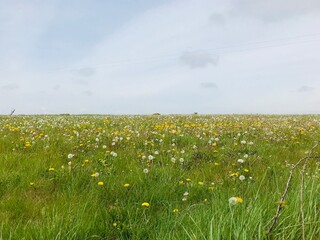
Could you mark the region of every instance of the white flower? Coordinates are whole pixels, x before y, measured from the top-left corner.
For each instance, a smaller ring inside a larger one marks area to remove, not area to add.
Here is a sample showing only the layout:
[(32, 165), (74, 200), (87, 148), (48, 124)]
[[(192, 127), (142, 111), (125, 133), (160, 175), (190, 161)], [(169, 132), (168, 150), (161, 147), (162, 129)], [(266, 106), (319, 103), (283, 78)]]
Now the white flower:
[(70, 159), (74, 157), (74, 154), (70, 154), (72, 153), (68, 154), (68, 159)]
[(185, 153), (185, 150), (181, 150), (180, 153), (183, 154)]
[(142, 157), (142, 160), (145, 160), (146, 158), (146, 156), (144, 154)]
[(176, 161), (176, 160), (173, 156), (171, 159), (171, 162), (175, 163)]
[(146, 167), (144, 170), (143, 168), (143, 173), (147, 174), (149, 171)]
[(117, 153), (113, 151), (111, 151), (110, 154), (111, 156), (116, 157), (117, 157)]
[(103, 145), (102, 148), (105, 149), (108, 147), (105, 145)]
[(251, 145), (255, 144), (251, 141), (247, 144)]
[(238, 159), (237, 162), (240, 163), (244, 163), (244, 160), (242, 159)]
[(213, 139), (217, 142), (218, 140), (219, 142), (219, 138), (218, 138)]
[(155, 155), (159, 155), (159, 151), (155, 151), (154, 153)]
[(249, 155), (248, 154), (244, 154), (243, 158), (244, 156), (244, 158), (248, 158)]
[(186, 191), (183, 195), (184, 197), (185, 195), (185, 197), (189, 195), (188, 191), (187, 193)]
[(246, 142), (247, 141), (243, 140), (242, 139), (241, 144), (246, 144)]
[(244, 175), (240, 175), (239, 177), (240, 181), (241, 181), (245, 180), (245, 176)]
[(184, 162), (184, 158), (180, 158), (179, 160), (181, 164), (182, 163)]
[(70, 162), (69, 160), (68, 165), (71, 166), (72, 164), (71, 160)]
[(197, 146), (195, 145), (193, 145), (193, 149), (197, 149)]
[(152, 161), (154, 158), (152, 155), (149, 155), (148, 158), (148, 160)]

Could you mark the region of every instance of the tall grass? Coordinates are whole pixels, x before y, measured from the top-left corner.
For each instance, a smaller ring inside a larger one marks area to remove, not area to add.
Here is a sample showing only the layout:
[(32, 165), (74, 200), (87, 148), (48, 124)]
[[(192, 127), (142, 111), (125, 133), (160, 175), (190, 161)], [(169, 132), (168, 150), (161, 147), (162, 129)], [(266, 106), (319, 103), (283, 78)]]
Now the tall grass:
[[(296, 169), (286, 199), (285, 206), (271, 235), (266, 234), (275, 214), (292, 165), (302, 157), (307, 156), (307, 152), (320, 137), (320, 116), (237, 116), (202, 116), (198, 115), (182, 116), (171, 115), (167, 116), (30, 116), (0, 117), (0, 239), (213, 239), (301, 239), (302, 229), (300, 206), (301, 167)], [(306, 170), (303, 196), (305, 239), (320, 239), (319, 194), (319, 159), (310, 159)], [(241, 197), (243, 202), (232, 205), (227, 201), (232, 197)], [(319, 150), (315, 148), (314, 155), (319, 155)], [(240, 175), (244, 176), (244, 181), (239, 179)], [(104, 182), (101, 187), (97, 182)], [(142, 203), (151, 204), (144, 207)]]

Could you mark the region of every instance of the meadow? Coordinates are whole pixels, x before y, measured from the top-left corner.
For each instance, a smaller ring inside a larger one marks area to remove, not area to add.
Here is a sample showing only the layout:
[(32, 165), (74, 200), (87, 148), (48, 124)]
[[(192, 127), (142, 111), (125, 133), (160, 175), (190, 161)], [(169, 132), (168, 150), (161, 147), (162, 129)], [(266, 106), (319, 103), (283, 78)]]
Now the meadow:
[[(166, 115), (148, 116), (56, 115), (52, 116), (0, 116), (0, 239), (134, 239), (138, 240), (151, 239), (212, 239), (320, 239), (320, 184), (319, 161), (320, 151), (316, 144), (320, 139), (320, 116), (314, 115), (293, 116), (245, 115)], [(292, 172), (285, 199), (281, 200), (287, 185), (293, 164), (307, 156)], [(277, 209), (280, 209), (278, 220), (270, 232)]]

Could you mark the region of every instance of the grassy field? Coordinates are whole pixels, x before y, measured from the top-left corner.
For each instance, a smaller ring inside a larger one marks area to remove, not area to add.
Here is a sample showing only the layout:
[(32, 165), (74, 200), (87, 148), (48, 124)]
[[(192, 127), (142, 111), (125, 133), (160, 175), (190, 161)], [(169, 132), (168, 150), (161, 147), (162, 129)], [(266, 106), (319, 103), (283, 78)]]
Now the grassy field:
[[(310, 158), (302, 175), (304, 161), (294, 170), (285, 201), (279, 202), (286, 186), (292, 165), (308, 155), (311, 149), (320, 138), (320, 116), (272, 116), (254, 115), (202, 116), (198, 115), (180, 116), (66, 116), (28, 116), (0, 117), (0, 239), (159, 239), (164, 240), (169, 239), (304, 239), (320, 239), (320, 187), (319, 158)], [(270, 235), (266, 234), (280, 204), (282, 208), (278, 221)], [(320, 156), (320, 147), (314, 149), (312, 156)]]

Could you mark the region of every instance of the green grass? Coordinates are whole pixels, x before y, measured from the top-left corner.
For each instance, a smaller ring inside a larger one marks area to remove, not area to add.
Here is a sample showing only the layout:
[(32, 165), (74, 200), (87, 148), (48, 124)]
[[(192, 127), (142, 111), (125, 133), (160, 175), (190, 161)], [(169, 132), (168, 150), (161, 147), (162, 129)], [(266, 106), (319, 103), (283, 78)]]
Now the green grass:
[[(291, 165), (307, 155), (306, 151), (310, 150), (320, 138), (320, 116), (272, 116), (256, 115), (202, 116), (198, 115), (180, 116), (28, 116), (0, 117), (0, 239), (193, 239), (302, 239), (302, 231), (300, 205), (301, 167), (295, 170), (286, 201), (286, 206), (281, 212), (279, 220), (271, 235), (266, 234), (277, 209), (277, 203), (283, 193), (289, 174)], [(305, 178), (304, 199), (305, 239), (320, 239), (320, 188), (319, 159), (309, 159)], [(241, 197), (244, 201), (230, 206), (228, 200), (232, 197)], [(142, 207), (143, 202), (150, 203), (149, 207)], [(319, 156), (319, 149), (315, 149), (314, 155)], [(237, 159), (245, 159), (244, 163), (239, 163)], [(242, 181), (238, 179), (240, 175), (246, 178)], [(148, 160), (149, 154), (155, 158)], [(75, 154), (71, 159), (68, 154)], [(97, 182), (104, 182), (100, 187)], [(123, 187), (127, 182), (130, 187)], [(96, 173), (100, 176), (90, 176)]]

